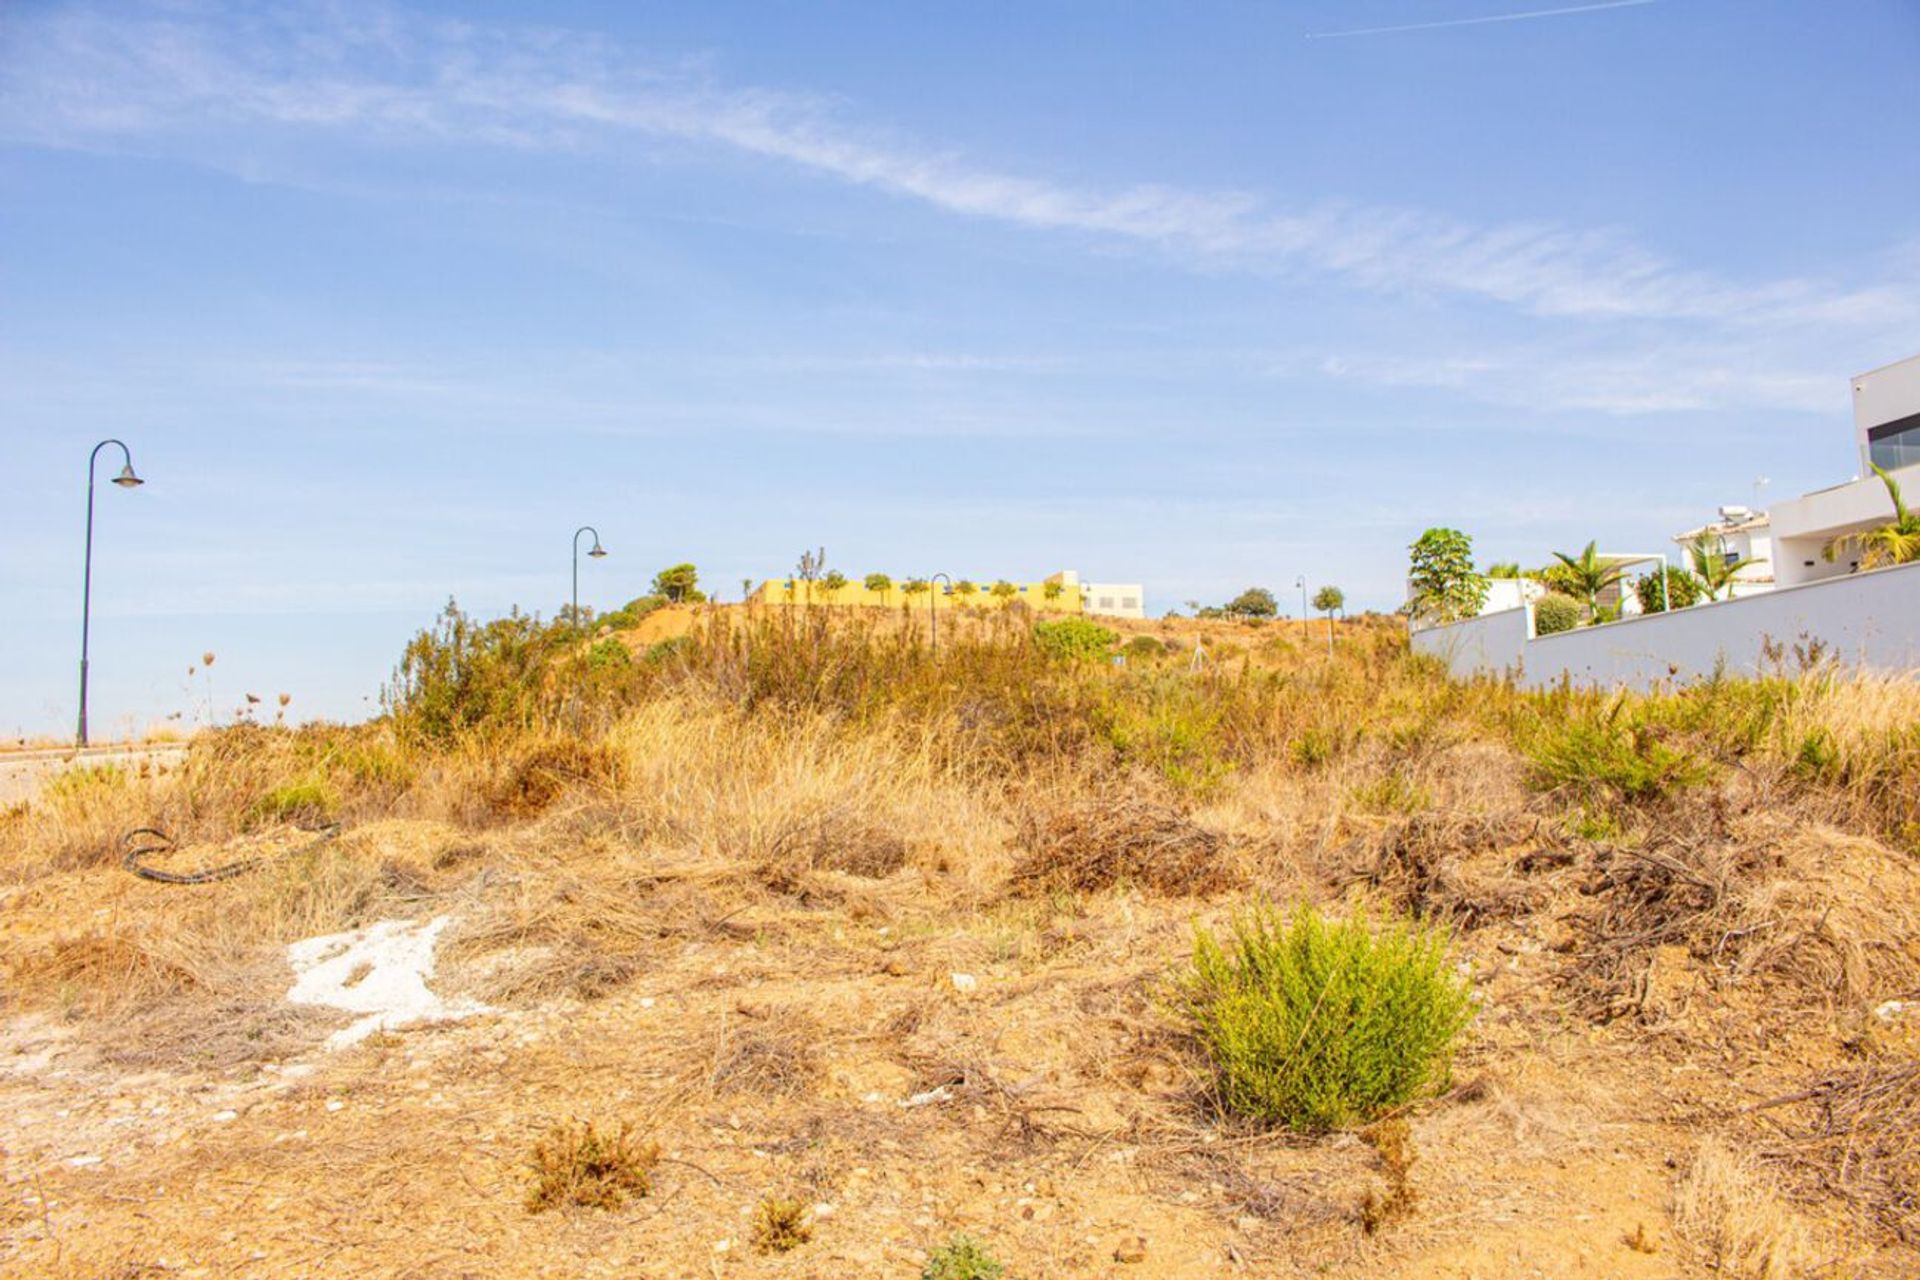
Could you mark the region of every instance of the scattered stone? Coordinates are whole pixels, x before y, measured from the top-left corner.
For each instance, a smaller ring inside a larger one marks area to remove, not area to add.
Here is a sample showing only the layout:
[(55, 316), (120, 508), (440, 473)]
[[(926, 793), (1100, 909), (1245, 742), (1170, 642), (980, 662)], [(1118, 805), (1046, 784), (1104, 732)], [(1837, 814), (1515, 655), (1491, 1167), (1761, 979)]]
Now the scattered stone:
[(1121, 1243), (1113, 1252), (1114, 1261), (1126, 1264), (1133, 1264), (1143, 1262), (1146, 1256), (1147, 1245), (1144, 1237), (1136, 1236)]
[(958, 992), (963, 994), (972, 993), (978, 989), (978, 980), (974, 975), (960, 972), (953, 972), (950, 976), (953, 987)]
[(915, 1094), (899, 1103), (902, 1108), (912, 1108), (947, 1102), (951, 1100), (953, 1096), (950, 1086), (942, 1085), (932, 1089)]
[(227, 1109), (215, 1113), (209, 1118), (216, 1123), (226, 1123), (234, 1121), (239, 1117), (236, 1110)]

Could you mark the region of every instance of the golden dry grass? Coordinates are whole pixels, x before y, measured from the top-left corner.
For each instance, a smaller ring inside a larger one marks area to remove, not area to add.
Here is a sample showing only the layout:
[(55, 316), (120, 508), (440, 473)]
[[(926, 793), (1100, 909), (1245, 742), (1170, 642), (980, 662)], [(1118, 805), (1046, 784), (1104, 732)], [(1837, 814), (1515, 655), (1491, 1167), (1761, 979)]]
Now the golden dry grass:
[[(1805, 674), (1627, 701), (1643, 738), (1700, 761), (1706, 780), (1640, 799), (1588, 800), (1538, 783), (1530, 755), (1541, 733), (1594, 724), (1602, 699), (1450, 683), (1408, 656), (1391, 624), (1350, 624), (1331, 663), (1319, 631), (1185, 623), (1129, 627), (1187, 647), (1123, 667), (1054, 668), (1024, 652), (1012, 620), (943, 620), (941, 663), (927, 662), (911, 620), (744, 619), (718, 612), (687, 618), (685, 652), (571, 679), (564, 648), (502, 719), (437, 738), (401, 714), (368, 727), (203, 734), (168, 777), (76, 773), (0, 824), (0, 961), (18, 1060), (79, 1064), (0, 1076), (21, 1117), (0, 1133), (21, 1206), (0, 1270), (93, 1276), (171, 1256), (153, 1237), (225, 1275), (254, 1251), (331, 1275), (526, 1273), (603, 1256), (642, 1274), (701, 1274), (756, 1247), (763, 1204), (814, 1236), (755, 1259), (773, 1275), (913, 1273), (930, 1242), (966, 1229), (1026, 1274), (1101, 1275), (1144, 1234), (1136, 1275), (1214, 1274), (1257, 1258), (1275, 1274), (1493, 1275), (1516, 1249), (1552, 1268), (1646, 1277), (1690, 1274), (1672, 1228), (1730, 1272), (1768, 1277), (1847, 1258), (1860, 1276), (1912, 1274), (1915, 1171), (1888, 1073), (1920, 1052), (1872, 1010), (1920, 992), (1920, 871), (1907, 848), (1920, 695), (1912, 681)], [(1249, 896), (1447, 919), (1484, 1002), (1451, 1092), (1374, 1137), (1299, 1144), (1237, 1128), (1207, 1110), (1199, 1061), (1164, 992), (1198, 925), (1217, 927)], [(285, 1006), (285, 944), (377, 920), (452, 915), (435, 987), (499, 1007), (473, 1024), (387, 1036), (330, 1059), (316, 1045), (343, 1016)], [(554, 1126), (583, 1115), (631, 1116), (661, 1148), (654, 1195), (567, 1227), (521, 1214), (528, 1154)], [(110, 1152), (160, 1123), (55, 1125), (36, 1098), (125, 1097), (140, 1116), (157, 1090), (245, 1089), (285, 1065), (319, 1072), (223, 1127), (189, 1129), (105, 1171), (69, 1168), (81, 1132)], [(229, 857), (238, 839), (273, 839), (262, 798), (323, 796), (343, 835), (215, 885), (154, 886), (118, 869), (119, 832), (159, 824), (180, 836), (182, 864)], [(1792, 1206), (1766, 1220), (1806, 1227), (1765, 1235), (1742, 1210), (1765, 1194)], [(334, 1223), (342, 1251), (299, 1243)], [(1578, 767), (1619, 768), (1604, 740)], [(1214, 661), (1188, 673), (1197, 636)]]

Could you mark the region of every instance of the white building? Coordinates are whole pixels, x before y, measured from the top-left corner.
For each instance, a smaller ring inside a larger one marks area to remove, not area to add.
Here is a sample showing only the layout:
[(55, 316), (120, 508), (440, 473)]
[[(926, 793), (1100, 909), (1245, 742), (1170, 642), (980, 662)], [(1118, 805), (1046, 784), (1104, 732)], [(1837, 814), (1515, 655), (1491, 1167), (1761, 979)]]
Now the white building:
[(1714, 555), (1721, 556), (1728, 565), (1746, 562), (1733, 579), (1730, 595), (1736, 599), (1774, 587), (1774, 569), (1772, 561), (1772, 530), (1769, 512), (1754, 512), (1746, 506), (1721, 506), (1716, 521), (1675, 535), (1673, 540), (1681, 550), (1675, 564), (1684, 569), (1690, 565), (1692, 545), (1704, 542)]
[(1857, 560), (1844, 556), (1828, 562), (1823, 551), (1838, 536), (1871, 528), (1891, 520), (1894, 510), (1883, 483), (1867, 469), (1870, 463), (1889, 471), (1910, 502), (1920, 499), (1920, 355), (1852, 378), (1856, 442), (1860, 466), (1859, 478), (1774, 505), (1770, 512), (1776, 584), (1788, 586), (1846, 575), (1857, 570)]
[(1088, 614), (1137, 619), (1145, 619), (1144, 589), (1142, 584), (1081, 582), (1077, 571), (1065, 570), (1050, 576), (1046, 582), (1060, 582), (1064, 587), (1079, 589), (1083, 611)]

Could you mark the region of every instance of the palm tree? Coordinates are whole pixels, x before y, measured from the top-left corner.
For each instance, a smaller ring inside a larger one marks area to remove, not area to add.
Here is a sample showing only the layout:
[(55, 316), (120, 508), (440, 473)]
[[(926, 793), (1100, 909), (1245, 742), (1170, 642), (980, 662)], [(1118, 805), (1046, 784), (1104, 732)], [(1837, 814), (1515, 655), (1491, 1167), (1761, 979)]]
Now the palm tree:
[(1611, 587), (1617, 585), (1624, 575), (1624, 568), (1597, 556), (1596, 542), (1590, 541), (1577, 558), (1558, 551), (1554, 554), (1564, 567), (1564, 580), (1572, 595), (1587, 607), (1589, 618), (1597, 618), (1599, 610), (1598, 597)]
[(1873, 528), (1839, 536), (1829, 542), (1823, 551), (1824, 558), (1830, 562), (1847, 553), (1858, 553), (1858, 568), (1871, 569), (1920, 561), (1920, 514), (1909, 510), (1904, 503), (1898, 483), (1881, 466), (1870, 464), (1886, 488), (1894, 508), (1894, 518), (1892, 522)]
[(1751, 558), (1727, 559), (1722, 542), (1708, 539), (1704, 535), (1691, 541), (1687, 547), (1694, 574), (1700, 579), (1704, 593), (1709, 601), (1718, 601), (1720, 590), (1725, 589), (1731, 599), (1733, 583), (1739, 572), (1752, 562)]

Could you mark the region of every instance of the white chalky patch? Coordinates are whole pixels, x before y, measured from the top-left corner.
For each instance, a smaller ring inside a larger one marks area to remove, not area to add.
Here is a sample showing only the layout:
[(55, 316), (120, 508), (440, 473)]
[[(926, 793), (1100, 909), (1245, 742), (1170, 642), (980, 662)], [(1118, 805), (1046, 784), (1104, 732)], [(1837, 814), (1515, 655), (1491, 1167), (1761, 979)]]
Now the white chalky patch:
[(436, 939), (452, 917), (440, 916), (428, 921), (384, 921), (348, 932), (306, 939), (289, 945), (286, 956), (297, 977), (287, 996), (291, 1002), (326, 1006), (366, 1015), (329, 1037), (325, 1047), (331, 1050), (351, 1045), (380, 1030), (421, 1022), (456, 1020), (491, 1010), (485, 1005), (469, 999), (446, 1000), (429, 990), (426, 980), (433, 974)]

